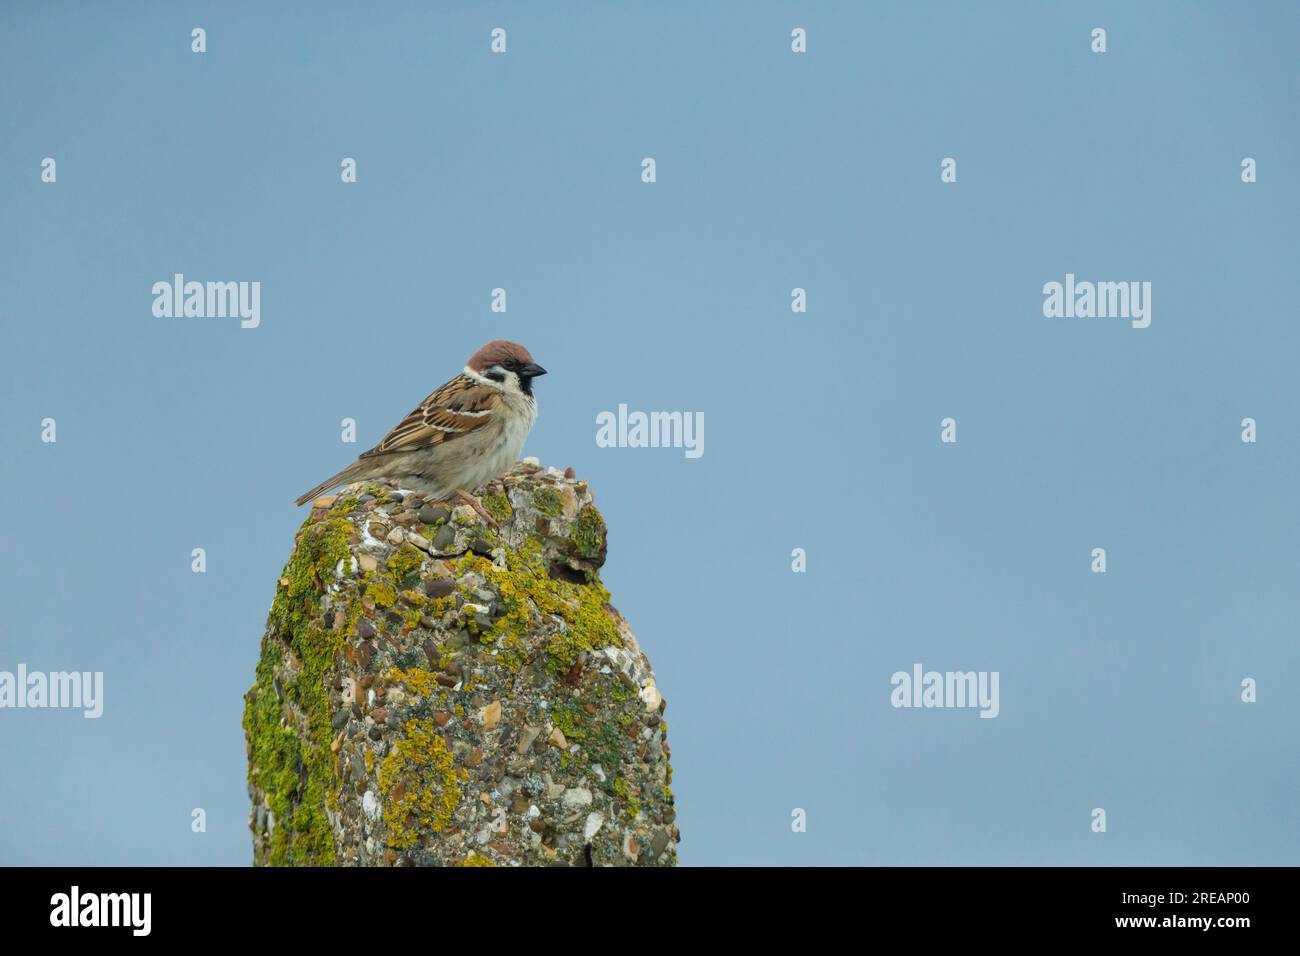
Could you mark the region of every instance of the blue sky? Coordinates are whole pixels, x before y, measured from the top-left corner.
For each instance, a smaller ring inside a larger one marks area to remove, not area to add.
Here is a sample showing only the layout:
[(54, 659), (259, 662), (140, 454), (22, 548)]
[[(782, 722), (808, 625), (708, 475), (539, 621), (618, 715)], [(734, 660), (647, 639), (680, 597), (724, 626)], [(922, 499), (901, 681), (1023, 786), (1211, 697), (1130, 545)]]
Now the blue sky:
[[(588, 479), (611, 528), (605, 581), (653, 661), (668, 707), (683, 864), (1292, 864), (1300, 861), (1297, 671), (1297, 332), (1293, 278), (1297, 246), (1296, 5), (951, 3), (563, 4), (201, 4), (19, 4), (0, 7), (0, 448), (7, 546), (0, 550), (0, 667), (105, 672), (105, 714), (0, 710), (0, 863), (249, 864), (242, 710), (275, 580), (303, 515), (288, 502), (359, 450), (339, 443), (339, 420), (352, 416), (366, 448), (490, 337), (518, 338), (551, 373), (538, 383), (541, 416), (524, 452)], [(919, 663), (932, 669), (1000, 672), (1000, 715), (890, 707), (890, 675)], [(261, 324), (153, 317), (151, 285), (180, 271), (197, 280), (261, 281)], [(1152, 323), (1044, 318), (1042, 286), (1065, 278), (1152, 283)], [(596, 415), (619, 407), (703, 412), (707, 452), (597, 447)], [(507, 29), (508, 53), (489, 53), (489, 31)], [(208, 573), (190, 573), (191, 548), (207, 549)], [(358, 182), (340, 183), (341, 158), (357, 159)], [(808, 53), (790, 52), (792, 28), (807, 29)], [(942, 158), (957, 159), (957, 183), (940, 183)], [(489, 311), (494, 287), (508, 289), (508, 312)], [(191, 808), (207, 810), (207, 833), (190, 832)], [(1240, 442), (1242, 418), (1257, 419), (1258, 442)], [(57, 419), (57, 444), (39, 441), (44, 417)], [(1092, 28), (1107, 29), (1107, 53), (1090, 52)], [(57, 183), (40, 182), (42, 158), (57, 159)], [(808, 312), (791, 313), (792, 288), (807, 289)], [(1107, 549), (1107, 573), (1090, 573), (1093, 548)], [(1242, 158), (1257, 160), (1258, 182), (1241, 183)], [(194, 26), (207, 30), (207, 53), (190, 52)], [(945, 417), (957, 420), (958, 442), (939, 442)], [(656, 158), (657, 182), (640, 181), (642, 158)], [(791, 573), (793, 548), (807, 550), (807, 573)], [(1258, 680), (1258, 702), (1239, 700), (1246, 677)], [(1107, 809), (1107, 833), (1091, 832), (1094, 807)], [(807, 811), (807, 833), (791, 833), (792, 809)]]

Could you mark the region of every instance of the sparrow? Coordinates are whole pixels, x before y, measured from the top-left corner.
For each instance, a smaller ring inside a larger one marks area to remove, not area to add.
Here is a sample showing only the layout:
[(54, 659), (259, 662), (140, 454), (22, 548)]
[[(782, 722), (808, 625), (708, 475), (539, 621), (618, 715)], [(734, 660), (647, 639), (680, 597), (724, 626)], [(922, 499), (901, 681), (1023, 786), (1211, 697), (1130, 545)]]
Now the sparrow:
[(502, 339), (487, 343), (472, 355), (460, 373), (433, 392), (374, 446), (352, 464), (300, 496), (294, 504), (300, 505), (339, 485), (380, 477), (392, 478), (402, 488), (428, 495), (430, 500), (447, 501), (454, 495), (469, 504), (494, 527), (496, 522), (471, 491), (500, 476), (514, 464), (538, 415), (532, 380), (547, 373), (521, 344)]

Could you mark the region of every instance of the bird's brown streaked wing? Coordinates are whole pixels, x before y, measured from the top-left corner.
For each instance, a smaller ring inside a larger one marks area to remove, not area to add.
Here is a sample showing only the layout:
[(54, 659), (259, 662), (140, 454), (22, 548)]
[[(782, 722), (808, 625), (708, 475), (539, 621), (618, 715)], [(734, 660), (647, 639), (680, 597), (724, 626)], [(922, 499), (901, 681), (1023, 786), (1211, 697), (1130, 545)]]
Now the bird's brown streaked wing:
[(496, 391), (461, 375), (446, 383), (429, 396), (396, 426), (373, 448), (359, 457), (366, 458), (427, 448), (450, 441), (486, 425), (493, 420), (497, 398)]

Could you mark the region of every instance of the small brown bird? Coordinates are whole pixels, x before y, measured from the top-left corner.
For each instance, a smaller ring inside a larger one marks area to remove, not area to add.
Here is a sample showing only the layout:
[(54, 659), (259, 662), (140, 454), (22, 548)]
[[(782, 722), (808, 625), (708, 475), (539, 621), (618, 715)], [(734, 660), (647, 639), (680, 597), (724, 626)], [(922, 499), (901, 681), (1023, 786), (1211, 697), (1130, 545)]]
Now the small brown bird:
[(490, 523), (496, 523), (471, 491), (504, 473), (514, 464), (537, 417), (537, 407), (533, 392), (533, 379), (546, 373), (522, 345), (506, 340), (494, 340), (481, 347), (469, 360), (461, 373), (433, 392), (374, 447), (361, 455), (357, 461), (296, 499), (298, 506), (339, 485), (380, 477), (392, 478), (400, 487), (428, 495), (431, 500), (447, 500), (452, 494), (467, 502)]

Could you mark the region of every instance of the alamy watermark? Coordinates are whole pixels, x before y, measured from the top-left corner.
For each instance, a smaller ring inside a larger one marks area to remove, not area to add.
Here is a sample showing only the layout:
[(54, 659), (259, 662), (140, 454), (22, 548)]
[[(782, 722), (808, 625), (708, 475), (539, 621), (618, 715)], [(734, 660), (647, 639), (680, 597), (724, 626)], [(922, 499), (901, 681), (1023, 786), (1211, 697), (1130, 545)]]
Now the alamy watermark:
[(999, 672), (950, 672), (924, 671), (922, 663), (915, 663), (911, 672), (898, 671), (891, 676), (891, 705), (896, 708), (979, 708), (981, 718), (996, 718), (1000, 710), (999, 697)]
[(51, 898), (50, 926), (58, 927), (129, 927), (135, 937), (149, 936), (151, 929), (151, 893), (82, 893), (77, 885), (73, 885), (68, 893), (56, 893)]
[(1064, 284), (1052, 280), (1043, 286), (1043, 315), (1050, 318), (1112, 318), (1131, 319), (1132, 328), (1148, 328), (1152, 322), (1151, 304), (1152, 285), (1150, 281), (1108, 282), (1076, 281), (1074, 273), (1066, 273)]
[(704, 452), (704, 412), (629, 411), (627, 404), (619, 404), (617, 413), (602, 410), (596, 417), (598, 428), (595, 438), (598, 447), (639, 448), (685, 448), (685, 457), (689, 459), (700, 458)]
[(163, 318), (240, 318), (241, 328), (257, 328), (260, 324), (260, 281), (247, 281), (209, 282), (185, 281), (184, 274), (176, 273), (171, 282), (159, 281), (154, 283), (151, 291), (155, 297), (152, 308), (153, 316)]
[(29, 672), (25, 664), (19, 663), (16, 672), (0, 671), (0, 709), (49, 708), (82, 709), (84, 718), (97, 719), (103, 714), (103, 672)]

